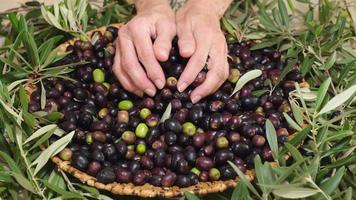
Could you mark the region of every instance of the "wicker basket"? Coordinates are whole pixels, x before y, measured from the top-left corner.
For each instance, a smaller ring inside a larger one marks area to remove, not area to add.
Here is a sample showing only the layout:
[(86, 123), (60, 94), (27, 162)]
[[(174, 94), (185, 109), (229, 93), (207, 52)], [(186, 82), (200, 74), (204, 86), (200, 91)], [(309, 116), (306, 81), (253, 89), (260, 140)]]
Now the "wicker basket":
[[(78, 179), (83, 183), (101, 190), (105, 190), (117, 195), (127, 195), (145, 197), (153, 197), (170, 198), (184, 195), (185, 192), (191, 192), (200, 196), (210, 193), (222, 192), (231, 187), (236, 186), (239, 181), (237, 177), (236, 179), (221, 181), (223, 180), (208, 182), (200, 182), (196, 185), (184, 188), (180, 188), (176, 186), (170, 187), (157, 187), (147, 183), (142, 186), (136, 186), (131, 183), (126, 184), (118, 183), (102, 184), (104, 183), (97, 182), (96, 178), (85, 173), (73, 167), (69, 161), (64, 161), (56, 156), (51, 159), (59, 168), (67, 173), (72, 175)], [(59, 53), (64, 53), (68, 45), (73, 44), (75, 39), (72, 39), (58, 46)], [(255, 175), (254, 170), (248, 170), (245, 174), (246, 178), (250, 181), (254, 179)], [(106, 27), (101, 27), (90, 31), (86, 33), (90, 37), (94, 32), (99, 31), (103, 33), (106, 29)], [(26, 88), (28, 96), (35, 90), (37, 86), (31, 85)], [(121, 24), (112, 24), (112, 26), (119, 28), (123, 25)], [(308, 87), (308, 84), (301, 84), (301, 87)], [(296, 134), (294, 134), (289, 137), (292, 137)], [(45, 148), (42, 146), (43, 150)]]

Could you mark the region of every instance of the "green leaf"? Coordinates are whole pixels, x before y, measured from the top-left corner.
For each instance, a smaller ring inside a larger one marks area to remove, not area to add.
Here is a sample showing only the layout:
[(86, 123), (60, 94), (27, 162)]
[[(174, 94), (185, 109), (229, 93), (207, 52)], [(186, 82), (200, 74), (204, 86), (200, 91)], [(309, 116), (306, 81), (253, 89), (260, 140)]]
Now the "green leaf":
[[(320, 188), (327, 194), (332, 194), (337, 188), (340, 183), (341, 180), (343, 176), (345, 171), (345, 167), (344, 166), (337, 170), (337, 171), (331, 178), (321, 184)], [(324, 199), (324, 197), (320, 194), (316, 196), (316, 199)]]
[(292, 144), (286, 143), (285, 146), (289, 151), (294, 159), (298, 162), (302, 162), (304, 159), (300, 152), (299, 153), (298, 149), (291, 145)]
[(284, 198), (291, 199), (297, 199), (309, 197), (314, 195), (318, 193), (319, 191), (315, 189), (313, 189), (302, 187), (294, 187), (292, 188), (286, 188), (273, 190), (273, 193), (277, 196)]
[(287, 113), (283, 113), (283, 115), (286, 120), (290, 126), (294, 129), (298, 131), (301, 131), (302, 129)]
[(327, 59), (322, 67), (322, 68), (327, 70), (331, 68), (335, 63), (336, 59), (336, 51), (334, 51), (332, 55)]
[(227, 32), (231, 35), (235, 37), (235, 31), (233, 27), (231, 25), (227, 20), (226, 17), (223, 17), (222, 19), (222, 23), (225, 30), (227, 30)]
[(34, 144), (32, 144), (29, 150), (30, 151), (39, 146), (43, 144), (54, 134), (55, 134), (56, 129), (57, 130), (62, 130), (58, 128), (55, 129), (50, 131), (49, 131), (39, 139), (37, 140), (36, 141)]
[(31, 32), (25, 32), (24, 34), (24, 38), (23, 42), (27, 52), (29, 54), (29, 58), (33, 66), (39, 66), (40, 64), (40, 60), (38, 52), (38, 49), (34, 39), (33, 33)]
[(48, 161), (51, 157), (57, 154), (66, 147), (71, 140), (74, 135), (75, 131), (72, 131), (72, 132), (63, 137), (52, 144), (42, 152), (38, 158), (31, 164), (36, 166), (34, 173), (35, 174), (37, 174)]
[(14, 172), (11, 172), (12, 176), (16, 179), (17, 183), (21, 185), (24, 188), (32, 193), (36, 194), (36, 192), (34, 188), (30, 182), (29, 182), (27, 178), (26, 178), (22, 175), (18, 173)]
[(46, 105), (46, 91), (44, 87), (42, 80), (41, 83), (41, 91), (40, 104), (42, 111), (45, 107)]
[(264, 40), (259, 43), (256, 44), (251, 47), (251, 50), (256, 50), (264, 48), (273, 46), (280, 43), (283, 39), (282, 37), (278, 37), (276, 38), (271, 38)]
[(64, 117), (64, 114), (63, 113), (54, 111), (55, 112), (48, 113), (45, 117), (46, 119), (52, 122), (56, 122)]
[(278, 156), (278, 144), (276, 131), (273, 125), (269, 119), (267, 119), (266, 122), (266, 137), (272, 152), (272, 154), (275, 160), (277, 160)]
[(39, 129), (32, 134), (24, 143), (25, 144), (47, 133), (48, 132), (54, 131), (57, 127), (57, 125), (55, 124), (52, 124), (45, 126)]
[(227, 161), (237, 174), (238, 175), (240, 180), (239, 181), (245, 184), (254, 195), (256, 195), (256, 196), (261, 198), (260, 194), (259, 194), (255, 188), (249, 181), (245, 176), (245, 175), (235, 164), (230, 161)]
[(82, 184), (77, 184), (77, 183), (73, 185), (77, 186), (82, 189), (90, 193), (95, 197), (99, 197), (100, 193), (99, 192), (96, 188), (87, 186)]
[(24, 88), (22, 85), (20, 85), (19, 90), (19, 95), (21, 106), (23, 110), (23, 111), (27, 112), (28, 110), (28, 105), (29, 101)]
[(280, 11), (281, 18), (283, 23), (286, 27), (289, 27), (289, 19), (287, 10), (286, 6), (284, 2), (284, 0), (278, 0), (278, 7)]
[(345, 90), (339, 94), (335, 96), (322, 108), (318, 114), (319, 115), (326, 113), (336, 108), (344, 103), (355, 94), (356, 90), (356, 85), (353, 86)]
[(264, 89), (260, 89), (262, 90), (256, 90), (252, 92), (252, 95), (256, 97), (259, 97), (263, 95), (269, 91), (270, 90)]
[(74, 192), (70, 192), (58, 187), (58, 186), (52, 184), (46, 181), (44, 181), (44, 183), (46, 186), (48, 188), (53, 191), (54, 191), (59, 194), (62, 195), (61, 199), (87, 199), (80, 194), (81, 193)]
[(199, 197), (190, 192), (185, 192), (184, 194), (187, 200), (199, 200)]
[(329, 78), (323, 82), (320, 86), (318, 90), (316, 103), (315, 110), (318, 111), (320, 107), (321, 106), (325, 96), (327, 92), (331, 82), (331, 77), (327, 77)]
[(40, 55), (40, 62), (43, 63), (44, 63), (47, 58), (54, 47), (55, 44), (63, 38), (63, 36), (56, 36), (52, 38), (51, 38), (43, 43), (39, 48), (38, 50)]
[(304, 119), (302, 111), (299, 106), (297, 106), (295, 102), (292, 100), (290, 100), (290, 103), (292, 111), (294, 118), (299, 125), (300, 127), (303, 123), (303, 117)]
[(249, 71), (239, 78), (239, 80), (238, 80), (232, 93), (230, 96), (234, 95), (234, 94), (242, 88), (245, 84), (254, 79), (262, 75), (262, 71), (257, 69)]
[(278, 85), (285, 77), (293, 68), (296, 64), (297, 63), (297, 59), (292, 59), (294, 60), (289, 61), (287, 65), (285, 66), (281, 72), (281, 73), (278, 79), (276, 84), (274, 85)]
[(2, 159), (2, 160), (6, 162), (11, 170), (16, 173), (22, 175), (22, 171), (18, 166), (17, 164), (9, 155), (2, 151), (0, 151), (0, 156)]
[[(307, 136), (310, 133), (311, 127), (309, 126), (305, 128), (294, 136), (288, 143), (293, 146), (297, 146), (303, 142), (303, 141)], [(281, 155), (285, 154), (287, 151), (286, 147), (284, 147), (281, 151)]]
[(246, 185), (245, 186), (244, 182), (239, 182), (233, 191), (232, 195), (231, 196), (231, 200), (252, 200), (251, 196), (250, 195)]
[(352, 130), (346, 130), (342, 131), (338, 131), (337, 133), (332, 132), (332, 135), (329, 136), (325, 139), (321, 141), (324, 143), (332, 141), (340, 141), (346, 137), (351, 136), (355, 134)]
[(163, 114), (160, 121), (161, 123), (168, 119), (169, 117), (170, 119), (172, 108), (171, 103), (169, 103), (166, 108), (166, 109)]

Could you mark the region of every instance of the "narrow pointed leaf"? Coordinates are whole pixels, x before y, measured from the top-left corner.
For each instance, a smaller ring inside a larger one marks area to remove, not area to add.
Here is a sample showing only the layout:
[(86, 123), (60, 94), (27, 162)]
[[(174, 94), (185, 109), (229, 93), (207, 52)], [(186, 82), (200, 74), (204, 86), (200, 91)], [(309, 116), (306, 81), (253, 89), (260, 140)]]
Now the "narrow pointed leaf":
[(170, 118), (172, 109), (171, 103), (169, 103), (166, 108), (165, 112), (164, 112), (160, 121), (161, 122), (163, 122), (169, 118)]
[(275, 160), (278, 158), (278, 144), (276, 131), (273, 125), (269, 119), (267, 119), (266, 122), (266, 134), (267, 140), (270, 146), (272, 153), (273, 156)]
[(356, 85), (353, 86), (345, 90), (341, 93), (335, 96), (322, 108), (318, 114), (319, 115), (326, 113), (340, 106), (344, 103), (355, 94), (356, 90)]
[(241, 76), (239, 80), (238, 80), (232, 93), (231, 96), (233, 95), (242, 88), (245, 84), (254, 79), (262, 75), (262, 71), (257, 69), (249, 71), (248, 72)]

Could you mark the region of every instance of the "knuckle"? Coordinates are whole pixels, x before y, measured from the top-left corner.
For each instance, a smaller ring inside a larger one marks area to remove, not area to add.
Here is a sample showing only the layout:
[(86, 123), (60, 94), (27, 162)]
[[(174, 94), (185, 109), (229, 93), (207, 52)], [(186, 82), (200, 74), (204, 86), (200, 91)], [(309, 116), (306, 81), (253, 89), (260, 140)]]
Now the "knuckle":
[(147, 61), (151, 59), (152, 53), (151, 55), (150, 51), (144, 49), (140, 51), (138, 51), (138, 56), (139, 60), (145, 62), (143, 61)]

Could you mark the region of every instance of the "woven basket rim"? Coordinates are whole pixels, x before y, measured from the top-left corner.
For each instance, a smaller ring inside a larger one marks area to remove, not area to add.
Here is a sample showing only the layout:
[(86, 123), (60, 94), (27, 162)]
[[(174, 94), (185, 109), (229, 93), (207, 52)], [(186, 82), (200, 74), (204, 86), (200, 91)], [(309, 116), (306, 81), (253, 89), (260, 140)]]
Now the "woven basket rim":
[[(147, 198), (157, 197), (166, 198), (170, 198), (184, 195), (185, 192), (191, 192), (197, 195), (202, 196), (211, 193), (222, 192), (229, 188), (233, 187), (237, 185), (239, 181), (238, 177), (234, 179), (228, 180), (224, 180), (204, 182), (198, 182), (198, 184), (188, 187), (184, 188), (180, 188), (176, 186), (168, 187), (157, 187), (147, 183), (141, 186), (136, 186), (131, 183), (126, 184), (114, 182), (115, 183), (105, 184), (97, 182), (96, 178), (72, 166), (70, 162), (62, 160), (57, 155), (51, 158), (52, 162), (54, 162), (58, 168), (80, 180), (83, 183), (101, 190), (105, 190), (110, 192), (116, 195), (124, 195), (144, 197)], [(105, 31), (108, 26), (113, 26), (119, 28), (124, 24), (119, 23), (117, 24), (111, 24), (107, 26), (103, 26), (89, 31), (86, 34), (90, 37), (93, 33), (98, 31), (102, 33)], [(76, 39), (77, 38), (73, 38), (63, 43), (57, 47), (59, 53), (64, 53), (68, 45), (73, 44)], [(252, 170), (247, 170), (245, 174), (245, 178), (249, 181), (253, 180), (255, 176), (255, 172), (253, 168)], [(28, 85), (26, 88), (27, 95), (30, 96), (32, 92), (36, 90), (36, 85)], [(290, 135), (289, 138), (294, 137), (298, 132)], [(270, 162), (272, 166), (276, 166), (276, 162)], [(44, 150), (45, 146), (41, 144), (41, 149)], [(305, 85), (300, 87), (308, 87), (308, 84), (302, 84)], [(290, 156), (286, 156), (286, 160), (287, 158)]]

